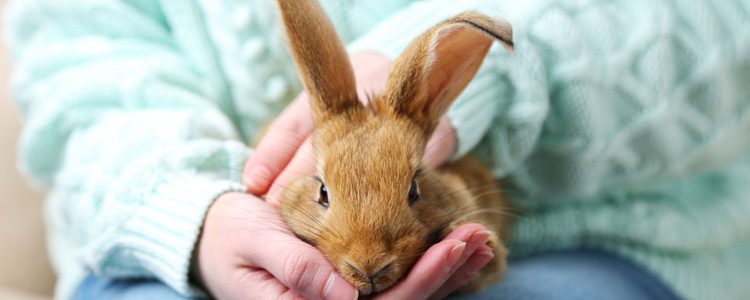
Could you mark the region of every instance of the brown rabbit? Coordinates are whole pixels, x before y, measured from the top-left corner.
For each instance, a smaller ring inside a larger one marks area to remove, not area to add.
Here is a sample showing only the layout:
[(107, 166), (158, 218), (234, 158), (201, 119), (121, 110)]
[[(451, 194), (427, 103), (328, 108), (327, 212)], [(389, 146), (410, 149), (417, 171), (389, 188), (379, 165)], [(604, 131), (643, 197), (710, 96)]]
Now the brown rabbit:
[(504, 204), (492, 175), (476, 161), (466, 158), (436, 170), (426, 170), (421, 163), (427, 142), (441, 117), (474, 76), (495, 38), (510, 51), (513, 47), (510, 24), (472, 12), (465, 12), (438, 24), (414, 40), (394, 63), (384, 93), (373, 97), (366, 107), (358, 100), (353, 73), (346, 53), (332, 26), (315, 0), (278, 0), (295, 64), (310, 98), (315, 127), (312, 138), (317, 158), (317, 176), (297, 179), (283, 192), (280, 210), (285, 221), (298, 237), (320, 249), (345, 278), (366, 295), (384, 290), (402, 278), (423, 252), (461, 224), (480, 223), (494, 231), (487, 242), (496, 256), (463, 290), (475, 291), (499, 279), (506, 266), (506, 250), (498, 235), (505, 231), (506, 223), (500, 211)]

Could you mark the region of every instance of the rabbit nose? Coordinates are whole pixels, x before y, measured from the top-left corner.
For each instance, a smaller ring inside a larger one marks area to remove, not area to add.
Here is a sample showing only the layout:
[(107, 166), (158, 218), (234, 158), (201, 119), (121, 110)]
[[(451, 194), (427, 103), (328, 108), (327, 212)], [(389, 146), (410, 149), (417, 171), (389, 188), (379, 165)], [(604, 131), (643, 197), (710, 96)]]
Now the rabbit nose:
[(392, 260), (382, 265), (377, 269), (370, 272), (366, 271), (368, 269), (358, 265), (350, 261), (346, 262), (351, 269), (357, 274), (371, 283), (378, 278), (387, 273), (387, 272), (393, 264), (393, 260)]

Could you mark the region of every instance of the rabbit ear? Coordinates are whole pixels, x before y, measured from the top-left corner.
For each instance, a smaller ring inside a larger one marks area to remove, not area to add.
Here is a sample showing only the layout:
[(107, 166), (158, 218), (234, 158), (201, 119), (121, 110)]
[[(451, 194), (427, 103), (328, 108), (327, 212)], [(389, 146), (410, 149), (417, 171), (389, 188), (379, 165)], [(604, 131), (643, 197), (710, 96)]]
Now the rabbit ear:
[(432, 132), (442, 116), (475, 75), (494, 40), (499, 40), (508, 51), (513, 51), (512, 30), (509, 23), (474, 12), (465, 12), (436, 25), (413, 41), (395, 62), (386, 86), (386, 91), (381, 103), (376, 103), (376, 111), (390, 111), (407, 116), (425, 129), (428, 134)]
[(278, 0), (277, 2), (286, 30), (292, 55), (296, 64), (297, 70), (310, 98), (314, 122), (319, 123), (333, 115), (339, 114), (354, 106), (361, 106), (357, 96), (353, 72), (347, 54), (332, 25), (317, 1), (311, 0)]

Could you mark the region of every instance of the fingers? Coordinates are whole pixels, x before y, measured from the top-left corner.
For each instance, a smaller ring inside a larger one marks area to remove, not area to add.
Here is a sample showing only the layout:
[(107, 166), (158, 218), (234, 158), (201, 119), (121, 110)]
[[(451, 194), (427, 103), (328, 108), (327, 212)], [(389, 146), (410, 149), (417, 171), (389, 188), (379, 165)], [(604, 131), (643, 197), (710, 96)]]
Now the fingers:
[(290, 299), (301, 300), (306, 298), (295, 291), (286, 287), (272, 275), (266, 271), (261, 269), (249, 269), (243, 270), (239, 281), (241, 289), (233, 290), (229, 290), (234, 294), (222, 295), (213, 295), (220, 299)]
[[(412, 299), (425, 299), (438, 293), (445, 296), (460, 286), (461, 277), (449, 282), (457, 270), (461, 270), (476, 250), (483, 245), (489, 235), (489, 233), (484, 226), (477, 224), (464, 224), (455, 229), (441, 242), (432, 246), (410, 271), (406, 278), (396, 285), (382, 294), (385, 299), (397, 298)], [(445, 243), (457, 246), (461, 244), (460, 249), (446, 249)], [(452, 285), (448, 288), (443, 288), (447, 281)], [(472, 266), (481, 263), (474, 260)]]
[(280, 197), (281, 193), (289, 182), (293, 179), (302, 176), (311, 175), (315, 173), (316, 161), (312, 144), (309, 137), (302, 145), (284, 170), (278, 176), (268, 191), (266, 201), (273, 206), (278, 207)]
[(300, 94), (269, 127), (250, 159), (246, 162), (243, 172), (243, 181), (249, 192), (257, 196), (263, 195), (292, 158), (300, 146), (307, 138), (313, 127), (309, 104), (306, 94)]
[(425, 299), (440, 287), (450, 275), (453, 268), (465, 251), (467, 244), (463, 241), (452, 239), (446, 239), (432, 246), (419, 260), (410, 271), (407, 276), (394, 286), (378, 295), (376, 299)]
[(480, 245), (470, 256), (466, 262), (457, 270), (454, 273), (448, 280), (431, 298), (441, 299), (446, 297), (469, 282), (473, 276), (494, 258), (494, 254), (489, 246), (485, 245)]
[(381, 93), (385, 88), (388, 76), (392, 63), (387, 57), (379, 53), (372, 51), (366, 51), (355, 54), (351, 56), (351, 62), (354, 69), (355, 79), (357, 83), (357, 88), (358, 96), (363, 104), (367, 104), (371, 95)]
[(473, 233), (488, 230), (485, 226), (475, 223), (471, 223), (467, 224), (463, 224), (457, 227), (450, 232), (444, 239), (458, 239), (462, 240), (467, 241)]
[(197, 253), (199, 268), (196, 272), (214, 296), (220, 299), (354, 299), (357, 295), (357, 290), (336, 273), (334, 269), (320, 251), (296, 238), (286, 227), (275, 209), (256, 197), (241, 193), (228, 193), (221, 196), (210, 208), (205, 222)]
[[(278, 236), (292, 236), (278, 227), (281, 222), (273, 210), (260, 199), (245, 193), (226, 193), (219, 197), (210, 207), (206, 217), (196, 252), (197, 260), (193, 274), (212, 296), (218, 299), (305, 299), (299, 293), (286, 287), (266, 271), (247, 263), (247, 253), (266, 251), (255, 239), (262, 238), (272, 239)], [(236, 234), (250, 232), (255, 234)]]
[[(299, 240), (288, 232), (280, 230), (274, 224), (264, 228), (262, 224), (256, 224), (259, 228), (254, 239), (263, 241), (263, 243), (254, 243), (253, 247), (262, 247), (254, 251), (249, 251), (245, 257), (248, 264), (265, 270), (278, 280), (281, 284), (308, 299), (356, 299), (358, 291), (336, 272), (334, 268), (319, 250)], [(257, 202), (255, 213), (272, 212), (274, 219), (278, 218), (274, 209), (261, 202)]]
[(293, 290), (308, 299), (356, 299), (358, 291), (341, 276), (335, 270), (321, 252), (309, 245), (291, 236), (282, 235), (265, 238), (263, 244), (263, 251), (258, 251), (250, 256), (251, 264), (265, 269), (276, 278), (283, 285)]
[(427, 144), (425, 153), (423, 159), (424, 164), (432, 168), (436, 168), (442, 165), (451, 159), (457, 149), (457, 137), (449, 119), (447, 116), (443, 116)]
[(474, 274), (491, 260), (494, 255), (489, 247), (485, 244), (491, 233), (483, 226), (479, 224), (464, 224), (453, 230), (445, 239), (452, 238), (467, 241), (467, 246), (466, 250), (456, 264), (456, 268), (451, 273), (450, 277), (445, 279), (441, 287), (429, 298), (442, 299), (468, 282)]

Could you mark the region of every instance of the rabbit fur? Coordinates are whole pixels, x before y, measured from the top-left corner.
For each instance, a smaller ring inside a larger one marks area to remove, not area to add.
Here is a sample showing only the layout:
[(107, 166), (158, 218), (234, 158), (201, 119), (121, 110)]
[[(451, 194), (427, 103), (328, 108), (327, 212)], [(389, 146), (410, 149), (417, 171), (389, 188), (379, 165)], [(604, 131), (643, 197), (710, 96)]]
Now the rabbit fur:
[(277, 4), (285, 26), (291, 53), (310, 100), (315, 128), (311, 137), (317, 161), (317, 175), (297, 179), (284, 188), (279, 211), (294, 234), (322, 251), (343, 277), (359, 289), (360, 295), (367, 295), (387, 289), (405, 275), (421, 254), (461, 224), (480, 223), (492, 231), (487, 242), (495, 256), (462, 290), (475, 291), (499, 279), (505, 269), (507, 252), (502, 240), (509, 225), (504, 213), (507, 208), (495, 179), (480, 162), (467, 157), (432, 171), (421, 164), (427, 142), (445, 112), (474, 76), (494, 41), (498, 40), (510, 52), (513, 48), (511, 27), (508, 23), (473, 12), (465, 12), (436, 25), (415, 39), (394, 62), (384, 93), (372, 96), (367, 106), (358, 99), (353, 72), (346, 51), (320, 5), (315, 0), (278, 0)]

